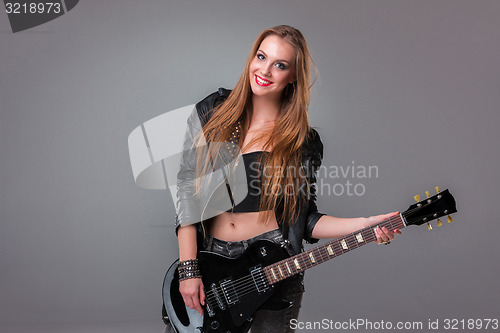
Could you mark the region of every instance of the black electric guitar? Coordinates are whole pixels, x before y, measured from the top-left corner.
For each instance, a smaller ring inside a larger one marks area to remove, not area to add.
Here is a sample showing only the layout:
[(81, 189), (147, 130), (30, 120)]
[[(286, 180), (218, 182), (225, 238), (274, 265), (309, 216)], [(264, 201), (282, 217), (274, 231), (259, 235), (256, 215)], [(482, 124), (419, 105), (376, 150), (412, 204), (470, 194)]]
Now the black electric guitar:
[(275, 284), (287, 278), (376, 240), (374, 229), (378, 226), (391, 230), (404, 228), (409, 225), (420, 225), (427, 223), (428, 228), (433, 229), (428, 222), (438, 218), (437, 226), (443, 225), (439, 217), (448, 215), (447, 222), (453, 222), (449, 214), (456, 213), (456, 202), (448, 190), (441, 192), (436, 188), (438, 193), (431, 197), (427, 191), (427, 199), (420, 201), (419, 196), (414, 196), (417, 202), (404, 212), (379, 223), (326, 243), (294, 256), (290, 257), (284, 247), (267, 240), (256, 241), (240, 256), (234, 259), (201, 250), (198, 256), (200, 269), (205, 290), (206, 300), (203, 317), (196, 311), (185, 306), (179, 290), (177, 261), (173, 263), (166, 274), (163, 285), (164, 321), (169, 320), (176, 333), (234, 333), (247, 332), (250, 328), (253, 314), (260, 309), (281, 310), (291, 305), (287, 302), (273, 298)]

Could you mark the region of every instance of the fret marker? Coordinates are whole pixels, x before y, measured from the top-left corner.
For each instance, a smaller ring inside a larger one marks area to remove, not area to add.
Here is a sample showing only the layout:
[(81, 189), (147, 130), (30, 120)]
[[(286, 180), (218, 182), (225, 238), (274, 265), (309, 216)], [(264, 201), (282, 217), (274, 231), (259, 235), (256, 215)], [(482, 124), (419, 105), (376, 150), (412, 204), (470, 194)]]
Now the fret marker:
[(294, 259), (294, 263), (297, 269), (298, 270), (302, 269), (301, 268), (297, 259)]
[(330, 244), (329, 246), (328, 244), (327, 249), (329, 255), (334, 255), (334, 252)]
[(364, 240), (361, 233), (357, 234), (356, 236), (358, 243), (360, 243), (364, 242)]
[(289, 274), (291, 274), (292, 273), (287, 261), (285, 261), (285, 264), (287, 268)]
[(315, 259), (311, 251), (309, 254), (310, 259), (312, 263), (315, 263)]
[(276, 275), (272, 267), (271, 269), (270, 269), (272, 274), (275, 280), (276, 279), (277, 279)]
[(279, 272), (282, 277), (283, 275), (283, 273), (279, 265), (277, 266), (279, 271)]
[(347, 244), (344, 238), (343, 240), (342, 238), (341, 242), (342, 248), (347, 250), (348, 248)]

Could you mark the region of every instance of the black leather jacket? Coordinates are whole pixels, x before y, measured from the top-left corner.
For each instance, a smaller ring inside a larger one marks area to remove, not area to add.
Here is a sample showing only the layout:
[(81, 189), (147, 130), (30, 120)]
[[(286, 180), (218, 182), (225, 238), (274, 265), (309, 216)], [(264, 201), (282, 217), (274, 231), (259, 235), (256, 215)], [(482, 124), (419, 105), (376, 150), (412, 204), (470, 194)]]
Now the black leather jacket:
[[(195, 167), (196, 161), (191, 146), (195, 136), (210, 119), (213, 109), (227, 98), (231, 91), (220, 87), (219, 90), (197, 103), (189, 119), (184, 141), (184, 150), (181, 158), (177, 184), (178, 188), (176, 207), (176, 231), (179, 226), (197, 223), (199, 234), (199, 247), (205, 233), (203, 222), (211, 217), (207, 209), (214, 196), (219, 196), (230, 191), (230, 185), (223, 186), (226, 176), (225, 172), (214, 173), (212, 178), (198, 196), (194, 194)], [(312, 128), (306, 140), (303, 151), (302, 164), (303, 169), (310, 185), (308, 199), (305, 204), (301, 205), (296, 220), (286, 228), (280, 222), (279, 227), (284, 234), (285, 238), (289, 240), (294, 253), (297, 254), (302, 251), (302, 240), (312, 243), (319, 241), (311, 237), (312, 231), (320, 217), (326, 214), (318, 212), (316, 204), (316, 173), (321, 164), (323, 153), (323, 145), (318, 133)], [(276, 209), (275, 214), (277, 221), (281, 221), (282, 209)], [(224, 211), (228, 208), (223, 208), (219, 211)]]

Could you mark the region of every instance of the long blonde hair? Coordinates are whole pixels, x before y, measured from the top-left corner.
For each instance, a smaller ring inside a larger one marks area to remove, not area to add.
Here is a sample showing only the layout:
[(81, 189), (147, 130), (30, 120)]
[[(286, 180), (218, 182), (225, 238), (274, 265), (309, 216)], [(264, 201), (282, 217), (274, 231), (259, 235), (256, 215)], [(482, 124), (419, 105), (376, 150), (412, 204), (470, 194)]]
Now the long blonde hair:
[[(249, 126), (252, 112), (252, 92), (250, 84), (249, 68), (263, 40), (268, 36), (275, 35), (289, 43), (295, 51), (295, 81), (287, 85), (282, 93), (278, 117), (273, 128), (250, 142), (250, 146), (259, 139), (266, 138), (263, 146), (263, 150), (270, 150), (270, 154), (263, 155), (261, 160), (266, 177), (262, 177), (259, 222), (265, 222), (276, 209), (283, 209), (283, 220), (278, 223), (288, 223), (295, 220), (301, 204), (308, 194), (304, 195), (304, 188), (309, 188), (301, 166), (302, 158), (302, 146), (310, 130), (308, 113), (311, 85), (311, 66), (315, 68), (304, 36), (298, 29), (285, 25), (280, 25), (265, 30), (260, 33), (253, 44), (242, 74), (238, 82), (226, 100), (215, 109), (210, 119), (203, 127), (200, 136), (204, 135), (207, 142), (224, 142), (231, 141), (232, 133), (239, 121), (241, 125), (241, 134), (236, 143), (241, 147)], [(207, 152), (197, 154), (199, 159), (205, 159), (204, 163), (197, 163), (197, 175), (207, 174), (210, 156), (219, 156), (221, 145), (210, 145)], [(196, 189), (201, 190), (199, 182)], [(270, 175), (268, 170), (273, 170)]]

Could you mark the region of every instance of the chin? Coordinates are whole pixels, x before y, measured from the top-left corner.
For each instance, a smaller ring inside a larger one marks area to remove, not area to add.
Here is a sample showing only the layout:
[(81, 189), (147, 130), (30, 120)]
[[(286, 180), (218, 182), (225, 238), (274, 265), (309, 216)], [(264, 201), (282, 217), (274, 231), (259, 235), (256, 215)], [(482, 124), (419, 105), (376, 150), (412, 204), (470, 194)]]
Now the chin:
[(268, 96), (275, 95), (276, 93), (275, 89), (269, 89), (269, 87), (261, 87), (257, 85), (254, 86), (252, 83), (251, 88), (251, 90), (254, 95), (259, 96)]

